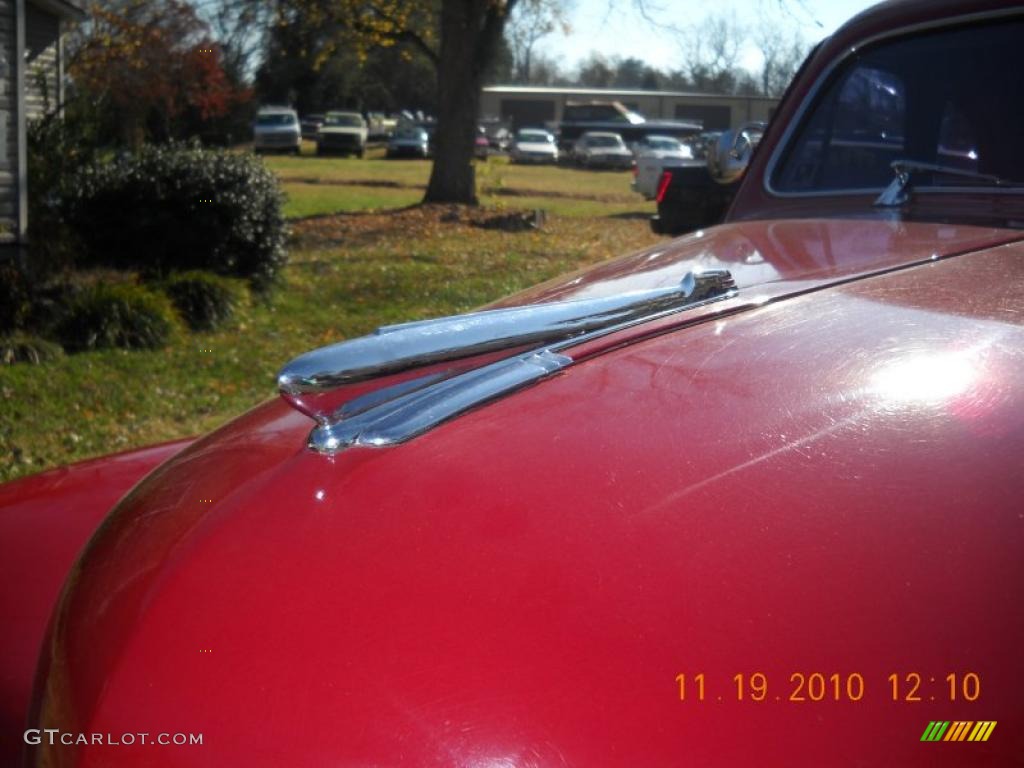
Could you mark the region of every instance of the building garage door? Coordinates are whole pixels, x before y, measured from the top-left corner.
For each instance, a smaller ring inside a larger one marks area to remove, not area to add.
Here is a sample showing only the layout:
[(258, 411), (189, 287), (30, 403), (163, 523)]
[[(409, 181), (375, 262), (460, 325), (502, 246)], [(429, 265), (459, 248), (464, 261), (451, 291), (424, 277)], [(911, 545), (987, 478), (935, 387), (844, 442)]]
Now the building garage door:
[(674, 112), (675, 118), (702, 121), (704, 131), (729, 129), (731, 125), (731, 107), (727, 106), (694, 105), (676, 104)]
[(526, 127), (544, 127), (546, 123), (555, 120), (555, 102), (550, 99), (502, 99), (500, 107), (502, 120), (515, 128)]

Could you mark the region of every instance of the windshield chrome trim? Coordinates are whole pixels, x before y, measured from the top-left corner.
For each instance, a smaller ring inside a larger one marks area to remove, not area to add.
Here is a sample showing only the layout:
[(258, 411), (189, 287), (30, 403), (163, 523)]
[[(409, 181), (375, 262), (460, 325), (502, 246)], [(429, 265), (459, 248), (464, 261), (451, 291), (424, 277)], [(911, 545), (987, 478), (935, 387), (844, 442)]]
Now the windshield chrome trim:
[(893, 38), (955, 26), (1015, 16), (1024, 17), (1020, 8), (1007, 8), (964, 14), (937, 20), (910, 25), (886, 31), (864, 39), (856, 45), (848, 47), (841, 55), (836, 56), (820, 74), (809, 89), (786, 126), (767, 163), (762, 178), (762, 187), (772, 197), (787, 199), (833, 197), (878, 194), (885, 190), (884, 186), (854, 189), (818, 190), (803, 192), (787, 192), (776, 189), (772, 182), (778, 163), (789, 146), (794, 134), (803, 122), (807, 112), (817, 99), (820, 90), (838, 68), (850, 58), (865, 48)]
[[(688, 273), (677, 287), (629, 293), (607, 298), (548, 303), (382, 327), (374, 334), (316, 350), (291, 361), (278, 375), (280, 394), (289, 404), (317, 421), (307, 445), (317, 452), (331, 454), (355, 445), (381, 447), (405, 442), (473, 408), (551, 376), (575, 362), (566, 352), (574, 347), (612, 333), (739, 294), (727, 269)], [(403, 371), (496, 350), (520, 348), (527, 345), (537, 345), (532, 349), (461, 371), (429, 373), (388, 386), (386, 377)], [(311, 408), (301, 395), (320, 392), (378, 376), (382, 377), (382, 386), (345, 402), (328, 413)]]

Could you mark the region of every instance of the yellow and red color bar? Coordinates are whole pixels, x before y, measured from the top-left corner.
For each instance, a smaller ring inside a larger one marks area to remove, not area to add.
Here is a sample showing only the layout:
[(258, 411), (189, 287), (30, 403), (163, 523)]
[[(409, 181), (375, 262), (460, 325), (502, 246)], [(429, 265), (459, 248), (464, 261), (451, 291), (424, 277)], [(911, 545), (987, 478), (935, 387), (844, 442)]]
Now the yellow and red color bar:
[(930, 721), (921, 737), (921, 741), (987, 741), (998, 721)]

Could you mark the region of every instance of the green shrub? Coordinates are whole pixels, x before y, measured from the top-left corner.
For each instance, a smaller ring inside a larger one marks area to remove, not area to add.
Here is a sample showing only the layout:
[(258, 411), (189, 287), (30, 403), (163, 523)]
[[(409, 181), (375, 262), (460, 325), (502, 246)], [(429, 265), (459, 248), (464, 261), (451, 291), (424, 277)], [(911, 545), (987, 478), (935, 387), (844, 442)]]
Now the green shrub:
[(199, 269), (249, 279), (257, 289), (269, 286), (286, 259), (284, 248), (286, 229), (282, 211), (282, 195), (276, 178), (258, 158), (245, 154), (178, 145), (144, 148), (136, 155), (122, 155), (110, 161), (93, 163), (77, 173), (66, 200), (67, 219), (84, 249), (81, 263), (137, 270), (148, 276), (164, 276), (173, 272)]
[(186, 323), (193, 331), (213, 330), (231, 317), (238, 299), (238, 293), (233, 283), (228, 279), (207, 272), (197, 271), (190, 271), (173, 275), (164, 285), (164, 290)]
[(12, 364), (22, 362), (37, 364), (63, 356), (63, 351), (59, 345), (36, 336), (17, 333), (4, 337), (0, 337), (0, 364)]
[(66, 220), (64, 204), (69, 194), (73, 194), (74, 180), (82, 169), (95, 162), (100, 152), (97, 140), (97, 113), (94, 106), (73, 96), (71, 102), (66, 103), (63, 117), (52, 113), (42, 118), (30, 121), (27, 128), (28, 202), (28, 238), (31, 243), (31, 263), (35, 276), (42, 281), (64, 269), (72, 267), (80, 246)]
[(0, 263), (0, 333), (10, 332), (23, 326), (31, 307), (32, 297), (32, 288), (27, 274), (12, 262)]
[(56, 328), (57, 336), (67, 351), (78, 351), (113, 347), (154, 349), (164, 347), (170, 339), (174, 326), (173, 308), (166, 297), (141, 286), (126, 284), (100, 284), (86, 288), (74, 299)]

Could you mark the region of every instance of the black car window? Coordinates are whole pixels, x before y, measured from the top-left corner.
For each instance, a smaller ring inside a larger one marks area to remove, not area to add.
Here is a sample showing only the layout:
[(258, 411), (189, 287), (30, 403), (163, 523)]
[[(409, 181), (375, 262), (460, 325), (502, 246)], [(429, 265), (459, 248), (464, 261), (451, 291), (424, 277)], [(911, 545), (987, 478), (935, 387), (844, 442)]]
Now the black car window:
[[(1024, 78), (1019, 77), (1019, 48), (1024, 39), (1024, 21), (1014, 19), (925, 33), (882, 43), (853, 55), (828, 79), (784, 151), (772, 177), (772, 187), (783, 192), (811, 192), (845, 190), (881, 190), (894, 178), (890, 163), (900, 158), (1015, 179), (1024, 178), (1024, 159), (1020, 139), (1024, 132)], [(962, 177), (936, 174), (930, 179), (933, 185), (972, 183)]]

